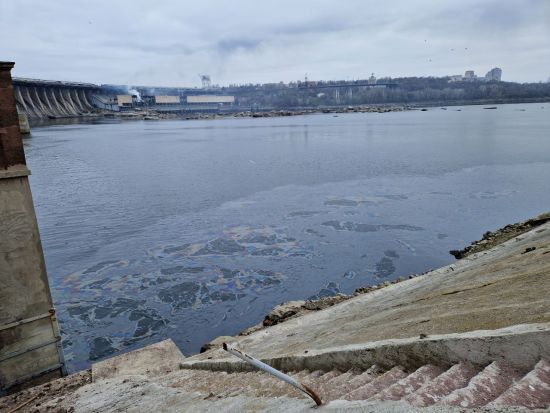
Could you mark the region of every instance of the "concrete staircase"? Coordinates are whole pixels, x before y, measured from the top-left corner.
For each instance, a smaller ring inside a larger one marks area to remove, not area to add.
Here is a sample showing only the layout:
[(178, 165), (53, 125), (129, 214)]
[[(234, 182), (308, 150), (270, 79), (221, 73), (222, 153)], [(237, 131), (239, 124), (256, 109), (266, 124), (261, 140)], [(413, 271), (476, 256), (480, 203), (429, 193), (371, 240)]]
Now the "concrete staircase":
[[(360, 400), (376, 402), (385, 401), (402, 401), (416, 407), (437, 406), (456, 406), (461, 408), (518, 406), (532, 409), (537, 408), (542, 409), (550, 407), (550, 363), (542, 358), (529, 372), (520, 372), (504, 361), (496, 361), (482, 368), (466, 363), (457, 363), (447, 369), (427, 364), (411, 372), (398, 365), (386, 371), (375, 365), (364, 371), (354, 368), (347, 371), (313, 371), (305, 370), (289, 373), (291, 376), (314, 389), (325, 403), (335, 400)], [(198, 370), (188, 369), (161, 378), (162, 385), (190, 392), (198, 392), (204, 394), (206, 399), (211, 400), (237, 396), (246, 397), (280, 397), (303, 398), (304, 395), (292, 387), (263, 372), (258, 371), (229, 373), (222, 371)]]

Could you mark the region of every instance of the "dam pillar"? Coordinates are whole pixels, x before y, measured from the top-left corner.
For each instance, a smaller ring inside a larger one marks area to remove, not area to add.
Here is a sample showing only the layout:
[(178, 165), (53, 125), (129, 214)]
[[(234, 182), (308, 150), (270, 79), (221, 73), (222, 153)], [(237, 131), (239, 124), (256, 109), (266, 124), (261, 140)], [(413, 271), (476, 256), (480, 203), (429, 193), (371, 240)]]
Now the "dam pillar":
[(14, 64), (10, 62), (0, 62), (0, 394), (17, 390), (23, 386), (47, 381), (65, 375), (65, 368), (62, 351), (60, 334), (49, 286), (38, 227), (28, 177), (30, 173), (26, 165), (11, 75), (11, 70)]

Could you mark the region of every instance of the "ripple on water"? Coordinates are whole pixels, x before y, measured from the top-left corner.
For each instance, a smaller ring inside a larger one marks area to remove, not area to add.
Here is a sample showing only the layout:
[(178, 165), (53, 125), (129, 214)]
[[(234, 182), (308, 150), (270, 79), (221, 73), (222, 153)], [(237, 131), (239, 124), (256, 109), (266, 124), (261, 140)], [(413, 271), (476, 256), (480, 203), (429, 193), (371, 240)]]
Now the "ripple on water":
[(348, 221), (342, 221), (332, 220), (321, 223), (322, 225), (327, 226), (339, 231), (367, 232), (376, 232), (382, 230), (390, 230), (413, 231), (423, 231), (424, 228), (417, 226), (402, 224), (398, 225), (380, 224), (374, 224), (356, 223)]

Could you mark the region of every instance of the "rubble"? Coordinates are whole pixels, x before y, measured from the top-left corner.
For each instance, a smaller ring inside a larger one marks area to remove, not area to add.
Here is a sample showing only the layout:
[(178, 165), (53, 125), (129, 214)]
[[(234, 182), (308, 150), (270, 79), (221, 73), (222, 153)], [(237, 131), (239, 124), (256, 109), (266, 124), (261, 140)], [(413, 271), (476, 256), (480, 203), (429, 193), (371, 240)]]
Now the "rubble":
[(507, 225), (504, 227), (495, 231), (489, 231), (482, 235), (482, 239), (471, 243), (472, 244), (460, 250), (452, 250), (448, 252), (457, 259), (461, 259), (475, 253), (484, 251), (515, 237), (529, 231), (534, 228), (544, 224), (550, 220), (550, 212), (546, 212), (534, 218), (521, 222)]

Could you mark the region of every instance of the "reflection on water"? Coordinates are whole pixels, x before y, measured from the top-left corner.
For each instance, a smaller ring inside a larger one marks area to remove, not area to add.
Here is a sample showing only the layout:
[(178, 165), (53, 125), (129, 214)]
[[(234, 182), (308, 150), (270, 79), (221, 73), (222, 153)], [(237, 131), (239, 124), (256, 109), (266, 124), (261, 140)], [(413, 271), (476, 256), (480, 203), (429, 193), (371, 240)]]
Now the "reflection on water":
[(489, 112), (477, 107), (463, 107), (461, 111), (438, 111), (281, 118), (233, 119), (215, 121), (105, 122), (37, 127), (24, 144), (32, 172), (31, 181), (53, 294), (63, 330), (63, 343), (70, 370), (83, 368), (90, 362), (171, 336), (185, 353), (197, 352), (201, 345), (219, 335), (234, 334), (260, 321), (272, 307), (284, 301), (329, 296), (440, 266), (454, 260), (447, 252), (478, 238), (484, 231), (543, 212), (550, 203), (547, 178), (550, 174), (549, 118), (537, 105), (508, 105)]

